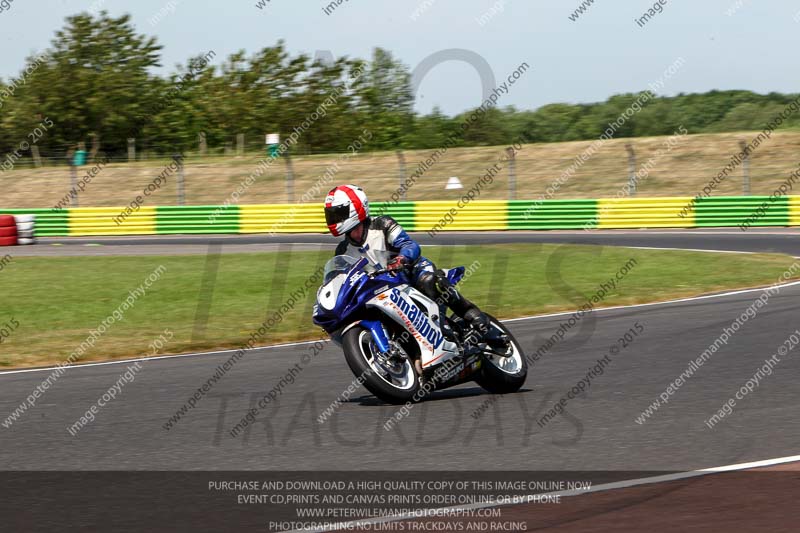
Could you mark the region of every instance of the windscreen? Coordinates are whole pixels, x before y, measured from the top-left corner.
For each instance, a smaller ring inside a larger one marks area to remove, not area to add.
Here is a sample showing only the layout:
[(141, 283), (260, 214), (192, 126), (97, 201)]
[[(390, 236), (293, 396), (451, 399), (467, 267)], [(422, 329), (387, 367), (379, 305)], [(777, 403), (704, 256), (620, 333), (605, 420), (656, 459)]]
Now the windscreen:
[[(330, 259), (326, 264), (324, 268), (324, 279), (323, 284), (327, 283), (337, 275), (347, 273), (359, 260), (359, 258), (347, 255), (337, 255)], [(363, 267), (363, 272), (370, 273), (385, 268), (391, 258), (397, 254), (391, 252), (376, 250), (371, 250), (365, 255), (369, 263)]]
[(324, 268), (324, 279), (323, 284), (327, 283), (337, 275), (348, 272), (359, 259), (345, 255), (337, 255), (330, 259), (326, 264)]

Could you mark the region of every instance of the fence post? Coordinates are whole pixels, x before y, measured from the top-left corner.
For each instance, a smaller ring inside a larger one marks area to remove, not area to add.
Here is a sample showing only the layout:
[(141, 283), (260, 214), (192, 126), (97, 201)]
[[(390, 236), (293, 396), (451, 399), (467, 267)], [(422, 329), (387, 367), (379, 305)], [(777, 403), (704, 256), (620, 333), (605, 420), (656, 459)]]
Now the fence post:
[[(100, 143), (98, 135), (94, 134), (91, 138), (92, 138), (92, 146), (89, 153), (89, 158), (91, 161), (95, 161), (99, 152), (100, 148)], [(85, 150), (85, 146), (81, 149)]]
[(405, 185), (406, 173), (406, 163), (403, 151), (401, 150), (396, 150), (396, 154), (398, 159), (399, 187), (397, 188), (401, 191), (400, 200), (406, 200), (406, 189)]
[(741, 149), (744, 153), (743, 164), (743, 195), (751, 195), (750, 174), (750, 164), (749, 151), (747, 148), (747, 144), (744, 140), (740, 140), (739, 145)]
[(286, 163), (286, 181), (287, 199), (289, 203), (293, 202), (294, 190), (294, 175), (292, 163), (290, 155), (289, 156), (288, 152), (284, 154), (284, 158)]
[(244, 155), (244, 151), (245, 135), (244, 133), (239, 133), (241, 134), (237, 134), (237, 156), (241, 156)]
[(127, 138), (127, 144), (128, 162), (134, 162), (136, 158), (136, 148), (135, 146), (136, 142), (136, 138)]
[(185, 176), (183, 160), (183, 155), (179, 153), (174, 153), (173, 158), (178, 166), (177, 185), (177, 204), (182, 206), (185, 205)]
[(34, 164), (35, 168), (40, 168), (42, 165), (41, 158), (38, 146), (36, 144), (32, 144), (34, 145), (31, 145), (31, 151)]
[(205, 132), (201, 132), (200, 134), (199, 132), (199, 151), (202, 156), (205, 156), (207, 153), (207, 143), (206, 134)]
[(632, 144), (628, 143), (625, 146), (628, 156), (629, 184), (629, 196), (636, 196), (636, 157), (634, 149)]
[(515, 156), (516, 152), (513, 147), (507, 147), (506, 150), (509, 160), (509, 182), (508, 186), (509, 192), (509, 200), (514, 200), (516, 196), (516, 163)]
[(77, 190), (77, 169), (74, 164), (70, 163), (69, 165), (70, 171), (71, 190), (75, 190), (76, 194), (72, 197), (72, 201), (71, 203), (72, 207), (79, 207), (79, 204)]

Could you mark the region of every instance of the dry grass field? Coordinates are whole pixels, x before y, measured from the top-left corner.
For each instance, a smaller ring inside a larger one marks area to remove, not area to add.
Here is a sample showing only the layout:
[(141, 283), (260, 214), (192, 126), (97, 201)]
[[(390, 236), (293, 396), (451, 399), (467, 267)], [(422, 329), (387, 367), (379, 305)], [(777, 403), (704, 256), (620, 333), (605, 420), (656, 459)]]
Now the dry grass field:
[[(689, 135), (679, 139), (672, 150), (665, 148), (666, 137), (608, 140), (596, 151), (558, 191), (556, 198), (615, 197), (628, 180), (628, 163), (625, 145), (630, 142), (636, 150), (638, 167), (646, 166), (653, 168), (639, 183), (638, 196), (693, 196), (710, 179), (721, 171), (739, 149), (739, 140), (751, 140), (758, 132)], [(341, 158), (337, 155), (300, 156), (292, 158), (295, 180), (293, 200), (321, 201), (329, 187), (337, 183), (356, 183), (366, 188), (373, 201), (387, 200), (397, 188), (399, 180), (398, 158), (394, 152), (379, 152)], [(186, 204), (211, 205), (223, 203), (255, 169), (262, 155), (250, 154), (240, 157), (186, 157)], [(506, 147), (452, 148), (416, 182), (406, 195), (409, 200), (449, 199), (459, 196), (460, 192), (444, 190), (449, 177), (457, 175), (467, 189), (480, 179), (488, 167), (501, 162)], [(536, 199), (593, 141), (523, 145), (516, 158), (517, 199)], [(0, 208), (51, 207), (69, 191), (69, 171), (65, 166), (36, 168), (20, 168), (0, 174)], [(79, 196), (80, 206), (120, 206), (130, 203), (170, 160), (150, 160), (132, 163), (112, 163), (100, 172)], [(768, 194), (800, 164), (800, 132), (787, 131), (777, 133), (757, 149), (751, 160), (752, 194)], [(285, 161), (277, 160), (239, 199), (240, 204), (284, 203), (288, 201)], [(508, 165), (500, 163), (503, 167), (489, 188), (484, 190), (482, 199), (508, 199)], [(147, 199), (144, 205), (176, 205), (176, 180), (170, 177), (166, 187)], [(714, 193), (720, 195), (742, 195), (742, 170), (740, 166)], [(405, 151), (407, 174), (411, 174), (433, 151)], [(316, 182), (318, 192), (310, 192)]]

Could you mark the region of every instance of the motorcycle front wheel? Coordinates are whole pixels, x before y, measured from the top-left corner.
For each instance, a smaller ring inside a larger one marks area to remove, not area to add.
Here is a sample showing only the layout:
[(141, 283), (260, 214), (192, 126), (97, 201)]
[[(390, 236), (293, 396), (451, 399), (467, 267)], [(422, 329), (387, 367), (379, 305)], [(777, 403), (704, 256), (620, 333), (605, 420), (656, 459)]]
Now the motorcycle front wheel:
[(354, 375), (362, 381), (366, 389), (384, 402), (396, 404), (419, 401), (422, 397), (419, 378), (410, 359), (405, 358), (400, 361), (388, 361), (383, 357), (375, 344), (370, 331), (360, 325), (352, 328), (345, 334), (342, 340), (342, 345), (346, 361)]

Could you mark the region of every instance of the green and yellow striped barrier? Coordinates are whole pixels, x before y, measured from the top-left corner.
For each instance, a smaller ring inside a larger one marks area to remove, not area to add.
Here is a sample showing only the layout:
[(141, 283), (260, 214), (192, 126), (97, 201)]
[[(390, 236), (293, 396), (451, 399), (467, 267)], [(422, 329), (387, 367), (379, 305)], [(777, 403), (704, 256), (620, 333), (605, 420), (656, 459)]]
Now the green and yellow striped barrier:
[[(699, 198), (685, 197), (553, 200), (474, 201), (461, 208), (455, 201), (431, 201), (384, 203), (376, 202), (371, 205), (373, 214), (387, 214), (397, 219), (407, 230), (421, 232), (586, 229), (733, 227), (748, 224), (752, 226), (800, 226), (800, 196), (785, 196), (771, 199), (766, 196), (736, 196)], [(88, 236), (111, 235), (295, 233), (323, 233), (327, 231), (321, 205), (315, 204), (279, 204), (224, 206), (181, 206), (143, 207), (122, 220), (118, 217), (124, 208), (114, 207), (51, 209), (0, 209), (0, 214), (35, 214), (37, 223), (37, 236)]]

